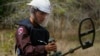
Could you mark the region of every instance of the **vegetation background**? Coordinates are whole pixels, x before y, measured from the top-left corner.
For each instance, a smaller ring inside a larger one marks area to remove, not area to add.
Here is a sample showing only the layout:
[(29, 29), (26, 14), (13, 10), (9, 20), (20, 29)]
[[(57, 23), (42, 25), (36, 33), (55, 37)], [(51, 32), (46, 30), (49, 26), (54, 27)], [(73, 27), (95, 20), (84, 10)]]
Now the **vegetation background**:
[[(79, 45), (80, 45), (78, 39), (78, 31), (79, 23), (82, 19), (90, 17), (91, 18), (92, 18), (95, 24), (96, 30), (96, 37), (94, 47), (92, 47), (88, 49), (84, 50), (80, 49), (75, 52), (75, 53), (67, 55), (68, 56), (100, 56), (100, 0), (50, 0), (52, 4), (52, 12), (48, 18), (49, 18), (49, 21), (47, 27), (46, 27), (50, 33), (50, 36), (55, 38), (57, 41), (58, 50), (64, 51), (63, 52), (63, 53), (68, 51), (71, 48), (73, 48)], [(27, 3), (31, 1), (32, 0), (0, 0), (0, 56), (15, 56), (14, 48), (15, 44), (15, 34), (14, 36), (16, 29), (15, 25), (16, 26), (15, 22), (16, 22), (22, 19), (29, 17), (29, 6), (26, 5)], [(89, 22), (85, 22), (83, 28), (84, 28), (83, 31), (87, 29), (90, 29), (91, 27), (90, 23)], [(92, 35), (88, 36), (87, 37), (92, 37), (90, 36)], [(84, 38), (86, 39), (88, 38)]]

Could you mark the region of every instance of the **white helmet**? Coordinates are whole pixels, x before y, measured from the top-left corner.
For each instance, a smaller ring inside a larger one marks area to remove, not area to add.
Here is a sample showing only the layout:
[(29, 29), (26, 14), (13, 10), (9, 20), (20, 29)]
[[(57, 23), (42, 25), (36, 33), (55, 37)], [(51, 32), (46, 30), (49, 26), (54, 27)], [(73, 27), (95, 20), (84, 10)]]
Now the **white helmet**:
[(37, 8), (41, 11), (42, 11), (46, 13), (50, 13), (51, 9), (50, 1), (48, 0), (33, 0), (29, 3), (27, 4), (30, 5), (36, 8)]

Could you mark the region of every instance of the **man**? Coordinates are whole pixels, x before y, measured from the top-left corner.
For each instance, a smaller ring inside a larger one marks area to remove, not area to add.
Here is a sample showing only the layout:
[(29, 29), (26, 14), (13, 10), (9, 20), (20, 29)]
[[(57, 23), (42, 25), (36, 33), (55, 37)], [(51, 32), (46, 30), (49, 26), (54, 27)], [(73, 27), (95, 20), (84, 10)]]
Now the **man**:
[[(16, 30), (16, 45), (17, 51), (19, 56), (47, 56), (47, 52), (54, 51), (57, 49), (55, 42), (49, 43), (48, 42), (49, 37), (49, 33), (45, 28), (41, 26), (42, 22), (46, 19), (46, 17), (50, 12), (51, 9), (49, 0), (32, 0), (28, 5), (32, 6), (30, 8), (30, 17), (29, 19), (25, 19), (18, 22), (18, 26), (19, 25), (17, 32)], [(45, 42), (40, 42), (43, 41)]]

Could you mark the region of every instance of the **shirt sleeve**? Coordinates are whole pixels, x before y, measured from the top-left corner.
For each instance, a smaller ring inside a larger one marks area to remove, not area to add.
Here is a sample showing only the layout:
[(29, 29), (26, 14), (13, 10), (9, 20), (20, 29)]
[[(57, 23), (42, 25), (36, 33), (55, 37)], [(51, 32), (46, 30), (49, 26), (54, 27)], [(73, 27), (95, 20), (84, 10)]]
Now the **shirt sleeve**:
[(28, 55), (29, 56), (34, 56), (32, 55), (37, 56), (39, 54), (45, 54), (46, 50), (45, 52), (45, 46), (43, 45), (33, 46), (30, 40), (30, 35), (29, 37), (28, 32), (24, 26), (20, 26), (17, 31), (16, 34), (17, 44), (18, 46), (26, 56)]

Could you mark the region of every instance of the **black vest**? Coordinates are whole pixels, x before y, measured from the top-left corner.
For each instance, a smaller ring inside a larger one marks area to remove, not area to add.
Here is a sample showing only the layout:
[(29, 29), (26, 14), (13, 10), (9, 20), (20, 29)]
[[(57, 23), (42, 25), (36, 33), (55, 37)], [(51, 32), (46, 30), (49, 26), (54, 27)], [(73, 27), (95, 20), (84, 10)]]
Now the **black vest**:
[(32, 45), (34, 46), (39, 45), (46, 45), (43, 43), (39, 42), (39, 40), (43, 41), (47, 43), (48, 43), (49, 36), (49, 32), (44, 28), (38, 24), (35, 26), (32, 25), (29, 19), (25, 19), (18, 22), (19, 27), (20, 26), (24, 26), (28, 31)]

